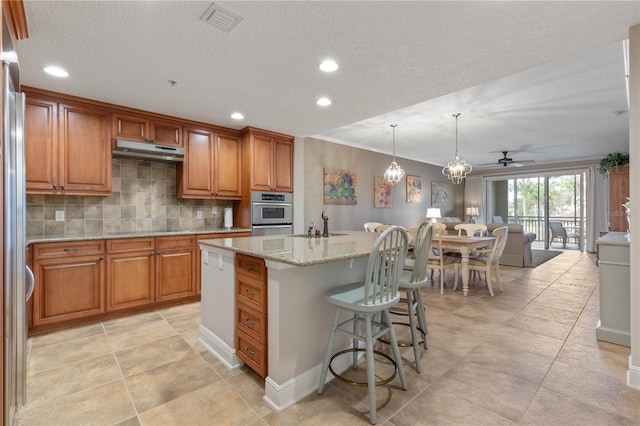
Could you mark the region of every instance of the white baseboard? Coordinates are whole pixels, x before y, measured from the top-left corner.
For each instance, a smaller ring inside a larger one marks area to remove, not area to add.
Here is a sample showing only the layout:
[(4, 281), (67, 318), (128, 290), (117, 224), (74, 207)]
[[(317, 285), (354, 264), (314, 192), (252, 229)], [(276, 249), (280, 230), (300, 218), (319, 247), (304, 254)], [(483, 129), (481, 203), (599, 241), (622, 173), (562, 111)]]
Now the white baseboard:
[(640, 389), (640, 367), (633, 364), (632, 358), (633, 357), (629, 356), (629, 367), (627, 373), (627, 385), (631, 387), (636, 389)]
[[(279, 412), (293, 405), (312, 393), (317, 391), (321, 373), (322, 365), (320, 364), (281, 384), (279, 384), (268, 376), (265, 381), (265, 393), (263, 400), (273, 409), (277, 412)], [(341, 373), (351, 366), (351, 356), (343, 356), (335, 359), (332, 365), (333, 369)], [(327, 374), (326, 382), (333, 381), (334, 377), (329, 370)], [(364, 356), (364, 352), (358, 355), (358, 359)]]
[(199, 342), (205, 346), (207, 350), (219, 359), (228, 369), (237, 369), (243, 365), (243, 361), (237, 357), (235, 349), (228, 346), (224, 341), (219, 338), (212, 332), (201, 324), (199, 327)]

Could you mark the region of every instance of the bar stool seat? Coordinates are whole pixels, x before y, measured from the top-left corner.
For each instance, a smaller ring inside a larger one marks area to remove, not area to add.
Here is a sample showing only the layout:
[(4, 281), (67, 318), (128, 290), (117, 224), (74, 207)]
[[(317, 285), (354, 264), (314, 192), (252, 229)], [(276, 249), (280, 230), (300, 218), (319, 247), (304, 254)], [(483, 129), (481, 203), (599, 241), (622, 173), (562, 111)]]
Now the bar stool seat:
[[(389, 309), (400, 301), (398, 286), (408, 248), (408, 234), (402, 227), (393, 226), (381, 233), (374, 244), (367, 265), (364, 281), (337, 287), (325, 292), (325, 300), (335, 306), (334, 316), (322, 367), (318, 390), (319, 395), (323, 392), (329, 369), (335, 377), (349, 383), (362, 386), (366, 385), (368, 389), (371, 425), (376, 423), (376, 401), (375, 386), (389, 383), (398, 374), (403, 391), (407, 389), (407, 384), (396, 336), (392, 324)], [(333, 360), (340, 355), (352, 353), (352, 368), (358, 368), (358, 352), (365, 352), (367, 377), (367, 383), (351, 382), (341, 377), (331, 366)], [(390, 377), (376, 382), (374, 354), (382, 355), (395, 364), (393, 373)], [(332, 355), (335, 337), (338, 332), (348, 335), (352, 340), (352, 347)], [(376, 339), (388, 332), (393, 358), (379, 351), (374, 351), (373, 346)], [(341, 311), (348, 311), (353, 315), (346, 320), (341, 320)], [(366, 344), (364, 349), (359, 347), (360, 340)]]

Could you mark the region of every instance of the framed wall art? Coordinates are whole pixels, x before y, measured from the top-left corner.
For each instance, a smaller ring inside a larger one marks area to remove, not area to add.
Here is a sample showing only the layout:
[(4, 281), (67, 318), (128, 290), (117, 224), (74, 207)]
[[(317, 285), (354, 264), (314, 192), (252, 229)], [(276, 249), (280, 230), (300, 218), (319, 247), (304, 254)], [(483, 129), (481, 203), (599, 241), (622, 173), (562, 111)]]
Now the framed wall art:
[(383, 177), (379, 176), (374, 176), (374, 208), (393, 208), (392, 193), (392, 187)]
[(357, 204), (357, 174), (353, 171), (338, 169), (324, 168), (324, 204), (337, 205), (353, 205)]
[(448, 197), (447, 188), (445, 184), (440, 182), (431, 182), (431, 203), (433, 207), (447, 207)]
[(406, 203), (421, 203), (421, 192), (422, 186), (421, 181), (421, 177), (417, 176), (407, 175), (406, 178)]

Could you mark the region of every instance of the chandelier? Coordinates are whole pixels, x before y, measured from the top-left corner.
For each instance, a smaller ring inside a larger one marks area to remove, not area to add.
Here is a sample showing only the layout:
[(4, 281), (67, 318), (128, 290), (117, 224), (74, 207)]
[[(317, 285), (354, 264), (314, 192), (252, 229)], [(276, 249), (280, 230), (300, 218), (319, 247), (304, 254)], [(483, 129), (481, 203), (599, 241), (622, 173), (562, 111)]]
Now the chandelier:
[(462, 114), (456, 113), (452, 115), (456, 120), (456, 145), (455, 154), (451, 161), (447, 166), (442, 169), (442, 174), (446, 176), (455, 184), (461, 183), (466, 176), (472, 169), (471, 165), (467, 164), (464, 160), (461, 159), (458, 153), (458, 117)]
[(401, 181), (405, 174), (404, 170), (396, 163), (395, 158), (395, 128), (398, 124), (390, 124), (393, 129), (393, 159), (391, 163), (385, 172), (384, 175), (385, 180), (393, 187), (394, 187)]

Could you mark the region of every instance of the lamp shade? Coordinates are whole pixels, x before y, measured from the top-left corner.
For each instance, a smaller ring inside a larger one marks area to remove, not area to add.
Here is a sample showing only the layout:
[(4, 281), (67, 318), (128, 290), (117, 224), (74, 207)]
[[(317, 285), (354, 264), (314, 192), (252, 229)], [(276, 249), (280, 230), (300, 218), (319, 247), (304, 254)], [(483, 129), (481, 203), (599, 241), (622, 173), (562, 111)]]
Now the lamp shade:
[(466, 215), (469, 216), (478, 216), (479, 214), (479, 208), (477, 207), (467, 207), (465, 210)]
[(441, 216), (440, 209), (438, 208), (429, 208), (427, 209), (426, 218), (436, 219), (434, 218), (440, 218)]

